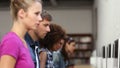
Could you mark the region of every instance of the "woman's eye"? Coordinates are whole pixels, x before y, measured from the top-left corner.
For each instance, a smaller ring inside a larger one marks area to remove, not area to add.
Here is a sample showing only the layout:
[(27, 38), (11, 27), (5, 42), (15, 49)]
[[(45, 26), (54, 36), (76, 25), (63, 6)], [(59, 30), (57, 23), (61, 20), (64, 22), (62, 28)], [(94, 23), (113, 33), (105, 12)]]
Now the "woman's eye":
[(37, 15), (39, 15), (39, 12), (34, 13)]

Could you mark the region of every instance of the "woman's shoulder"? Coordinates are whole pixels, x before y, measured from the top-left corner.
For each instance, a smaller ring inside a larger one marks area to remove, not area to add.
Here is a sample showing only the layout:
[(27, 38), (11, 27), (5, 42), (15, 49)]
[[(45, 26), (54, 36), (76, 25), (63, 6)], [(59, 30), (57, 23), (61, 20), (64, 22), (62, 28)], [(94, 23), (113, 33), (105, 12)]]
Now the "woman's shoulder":
[(10, 42), (14, 41), (18, 41), (19, 37), (13, 32), (9, 32), (5, 34), (2, 38), (1, 42), (12, 41)]
[[(9, 46), (10, 44), (11, 48), (13, 45), (13, 49), (14, 48), (20, 45), (22, 43), (19, 37), (13, 32), (9, 32), (5, 34), (2, 39), (0, 45), (5, 45)], [(17, 46), (16, 46), (16, 45), (17, 45)]]
[(19, 39), (14, 33), (10, 32), (6, 34), (2, 39), (0, 43), (0, 47), (1, 55), (7, 54), (8, 55), (15, 56), (13, 57), (17, 58), (21, 45), (21, 41)]

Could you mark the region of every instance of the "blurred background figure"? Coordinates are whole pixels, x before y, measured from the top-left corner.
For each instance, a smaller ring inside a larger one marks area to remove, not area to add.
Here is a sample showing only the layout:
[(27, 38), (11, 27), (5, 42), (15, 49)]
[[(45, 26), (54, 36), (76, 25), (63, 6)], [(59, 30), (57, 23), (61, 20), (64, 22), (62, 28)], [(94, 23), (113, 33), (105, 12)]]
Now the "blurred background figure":
[(53, 59), (53, 51), (56, 51), (60, 49), (61, 47), (61, 45), (62, 47), (64, 43), (64, 39), (66, 35), (66, 34), (63, 28), (60, 26), (56, 24), (52, 24), (54, 23), (50, 24), (50, 33), (49, 31), (43, 40), (40, 40), (41, 45), (44, 45), (42, 46), (41, 46), (39, 54), (41, 55), (39, 55), (40, 61), (40, 68), (54, 68)]
[(66, 37), (65, 40), (64, 44), (60, 50), (56, 52), (53, 53), (53, 59), (55, 67), (56, 68), (63, 68), (70, 67), (71, 63), (73, 66), (73, 62), (72, 64), (69, 59), (70, 57), (74, 52), (76, 43), (75, 40), (74, 40), (70, 37)]

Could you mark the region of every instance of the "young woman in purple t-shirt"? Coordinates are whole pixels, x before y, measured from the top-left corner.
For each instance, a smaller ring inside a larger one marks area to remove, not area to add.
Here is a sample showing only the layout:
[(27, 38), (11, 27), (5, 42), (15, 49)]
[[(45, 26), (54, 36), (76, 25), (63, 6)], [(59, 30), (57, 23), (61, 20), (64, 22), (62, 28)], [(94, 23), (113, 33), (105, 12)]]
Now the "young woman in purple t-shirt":
[(13, 18), (13, 25), (10, 31), (10, 32), (7, 33), (2, 39), (0, 45), (0, 68), (34, 68), (34, 64), (31, 57), (29, 52), (28, 47), (24, 39), (24, 37), (26, 33), (28, 30), (32, 30), (36, 29), (39, 24), (40, 21), (42, 20), (40, 15), (42, 10), (42, 6), (40, 2), (41, 1), (35, 0), (11, 0), (11, 2), (10, 7)]

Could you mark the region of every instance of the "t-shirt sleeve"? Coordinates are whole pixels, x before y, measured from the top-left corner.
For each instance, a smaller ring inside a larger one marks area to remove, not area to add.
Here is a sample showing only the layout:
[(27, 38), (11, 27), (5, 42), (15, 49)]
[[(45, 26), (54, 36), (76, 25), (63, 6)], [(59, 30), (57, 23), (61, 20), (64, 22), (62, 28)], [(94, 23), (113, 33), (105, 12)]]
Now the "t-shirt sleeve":
[(18, 58), (19, 50), (19, 46), (20, 44), (16, 41), (18, 40), (12, 39), (7, 39), (9, 40), (5, 40), (1, 45), (2, 46), (1, 49), (1, 56), (4, 55), (9, 55), (15, 58), (16, 60)]

